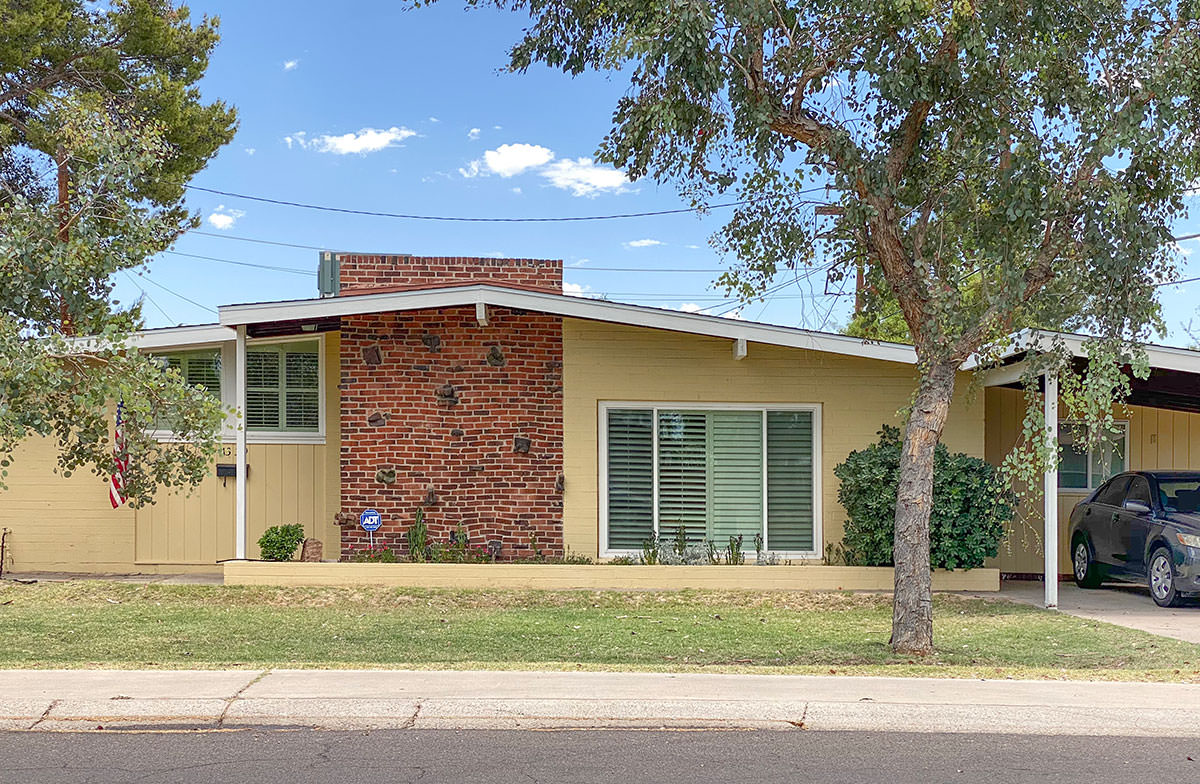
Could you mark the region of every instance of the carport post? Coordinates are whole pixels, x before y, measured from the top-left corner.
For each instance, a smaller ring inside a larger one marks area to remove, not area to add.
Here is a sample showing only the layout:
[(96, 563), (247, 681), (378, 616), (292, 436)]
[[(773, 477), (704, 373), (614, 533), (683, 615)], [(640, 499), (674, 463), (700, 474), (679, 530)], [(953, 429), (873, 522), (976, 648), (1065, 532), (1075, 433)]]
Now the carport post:
[(235, 558), (245, 560), (247, 547), (246, 493), (247, 466), (246, 443), (246, 392), (247, 370), (246, 345), (247, 329), (244, 324), (236, 327), (235, 374), (236, 409), (238, 416), (236, 435), (235, 520)]
[[(1058, 602), (1058, 563), (1059, 541), (1058, 506), (1058, 476), (1057, 459), (1053, 459), (1047, 466), (1044, 476), (1044, 602), (1046, 609), (1056, 609)], [(1046, 434), (1057, 458), (1058, 431), (1058, 374), (1052, 370), (1044, 373), (1044, 418)]]

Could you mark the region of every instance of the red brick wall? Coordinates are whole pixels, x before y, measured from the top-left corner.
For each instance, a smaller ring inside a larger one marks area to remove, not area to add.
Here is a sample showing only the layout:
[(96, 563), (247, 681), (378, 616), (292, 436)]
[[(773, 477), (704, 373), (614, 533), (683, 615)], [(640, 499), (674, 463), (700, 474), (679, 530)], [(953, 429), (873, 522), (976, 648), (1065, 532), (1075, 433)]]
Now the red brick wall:
[(485, 282), (491, 282), (558, 293), (562, 292), (562, 260), (477, 258), (467, 257), (423, 257), (399, 255), (364, 255), (346, 254), (339, 256), (341, 295), (363, 293), (374, 288), (414, 288)]
[[(561, 475), (563, 458), (561, 320), (554, 316), (489, 307), (489, 326), (478, 326), (474, 307), (443, 310), (349, 316), (341, 320), (341, 404), (342, 556), (366, 544), (369, 536), (356, 524), (362, 509), (374, 508), (383, 514), (384, 525), (375, 535), (376, 543), (403, 549), (404, 535), (418, 506), (423, 508), (433, 539), (444, 542), (460, 524), (474, 546), (499, 540), (502, 560), (531, 556), (531, 538), (546, 555), (563, 553)], [(528, 452), (517, 451), (517, 439), (529, 439)]]

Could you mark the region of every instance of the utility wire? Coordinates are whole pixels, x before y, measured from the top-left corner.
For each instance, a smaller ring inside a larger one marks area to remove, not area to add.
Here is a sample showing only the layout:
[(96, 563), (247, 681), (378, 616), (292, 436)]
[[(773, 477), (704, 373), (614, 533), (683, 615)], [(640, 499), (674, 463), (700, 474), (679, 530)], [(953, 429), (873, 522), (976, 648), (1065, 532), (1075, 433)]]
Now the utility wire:
[(161, 284), (148, 277), (147, 275), (141, 275), (141, 279), (169, 293), (178, 298), (215, 315), (218, 315), (218, 311), (208, 306), (204, 305)]
[[(386, 212), (336, 207), (243, 194), (191, 185), (185, 185), (189, 190), (269, 204), (336, 213), (413, 220), (449, 222), (492, 223), (531, 223), (574, 222), (612, 220), (649, 217), (698, 212), (697, 208), (688, 208), (591, 216), (545, 217), (483, 217), (441, 216)], [(702, 210), (711, 210), (739, 206), (782, 197), (765, 196), (731, 202), (708, 205)], [(823, 186), (795, 192), (789, 196), (796, 196), (828, 190)], [(822, 202), (803, 200), (804, 204), (826, 204)]]
[(267, 265), (188, 253), (170, 250), (162, 252), (171, 255), (234, 265), (295, 274), (306, 276), (316, 275), (315, 271), (304, 270), (296, 268), (288, 267)]
[(164, 317), (168, 323), (177, 323), (155, 299), (141, 286), (137, 283), (135, 279), (127, 270), (123, 270), (124, 274), (129, 280), (141, 293), (144, 298), (154, 305), (154, 306)]

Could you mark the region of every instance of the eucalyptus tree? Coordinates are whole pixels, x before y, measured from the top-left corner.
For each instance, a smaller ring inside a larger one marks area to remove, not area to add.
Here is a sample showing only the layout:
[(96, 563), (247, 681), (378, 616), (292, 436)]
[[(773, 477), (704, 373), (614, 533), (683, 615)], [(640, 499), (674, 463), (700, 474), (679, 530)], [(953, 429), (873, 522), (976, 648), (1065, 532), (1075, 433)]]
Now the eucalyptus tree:
[[(1186, 210), (1182, 195), (1200, 168), (1200, 23), (1192, 0), (1004, 0), (805, 0), (467, 0), (528, 14), (531, 22), (509, 53), (509, 67), (518, 72), (540, 64), (572, 74), (603, 70), (629, 80), (597, 155), (635, 177), (674, 183), (700, 207), (727, 191), (745, 200), (712, 242), (736, 261), (719, 282), (746, 298), (760, 293), (780, 274), (831, 257), (830, 274), (837, 281), (866, 266), (868, 309), (874, 296), (893, 298), (918, 356), (918, 373), (907, 419), (896, 511), (893, 649), (922, 655), (932, 651), (929, 523), (934, 451), (947, 420), (958, 370), (969, 357), (988, 354), (1017, 324), (1065, 322), (1098, 336), (1096, 357), (1125, 357), (1156, 322), (1154, 286), (1172, 273), (1171, 227)], [(829, 202), (815, 216), (811, 200)]]
[[(68, 474), (87, 466), (103, 478), (114, 470), (114, 446), (123, 449), (126, 496), (135, 506), (151, 501), (159, 487), (196, 484), (210, 471), (224, 414), (214, 392), (188, 386), (179, 373), (130, 348), (129, 336), (143, 325), (139, 303), (129, 307), (113, 300), (114, 276), (138, 269), (197, 223), (182, 203), (185, 184), (234, 133), (235, 112), (220, 102), (204, 103), (197, 87), (217, 40), (215, 19), (191, 23), (187, 9), (165, 0), (0, 0), (0, 487), (21, 443), (34, 436), (57, 442), (60, 470)], [(122, 403), (124, 440), (112, 439), (115, 403)], [(169, 423), (172, 440), (155, 439), (150, 431)]]

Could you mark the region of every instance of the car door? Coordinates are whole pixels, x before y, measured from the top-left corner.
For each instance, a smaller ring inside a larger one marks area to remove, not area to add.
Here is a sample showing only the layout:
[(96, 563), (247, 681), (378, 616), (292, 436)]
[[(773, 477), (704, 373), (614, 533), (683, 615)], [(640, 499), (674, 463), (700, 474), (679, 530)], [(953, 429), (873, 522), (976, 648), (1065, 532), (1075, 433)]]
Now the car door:
[(1130, 479), (1129, 475), (1119, 475), (1101, 487), (1087, 504), (1084, 510), (1081, 525), (1087, 532), (1091, 540), (1094, 554), (1097, 562), (1112, 570), (1123, 570), (1125, 561), (1117, 559), (1116, 554), (1120, 546), (1116, 539), (1116, 529), (1125, 495)]
[[(1145, 574), (1145, 548), (1152, 520), (1153, 501), (1148, 480), (1142, 476), (1134, 476), (1127, 489), (1124, 502), (1120, 511), (1114, 533), (1117, 546), (1116, 558), (1123, 564), (1120, 568), (1131, 576), (1141, 576)], [(1131, 509), (1130, 504), (1137, 504), (1141, 507)]]

